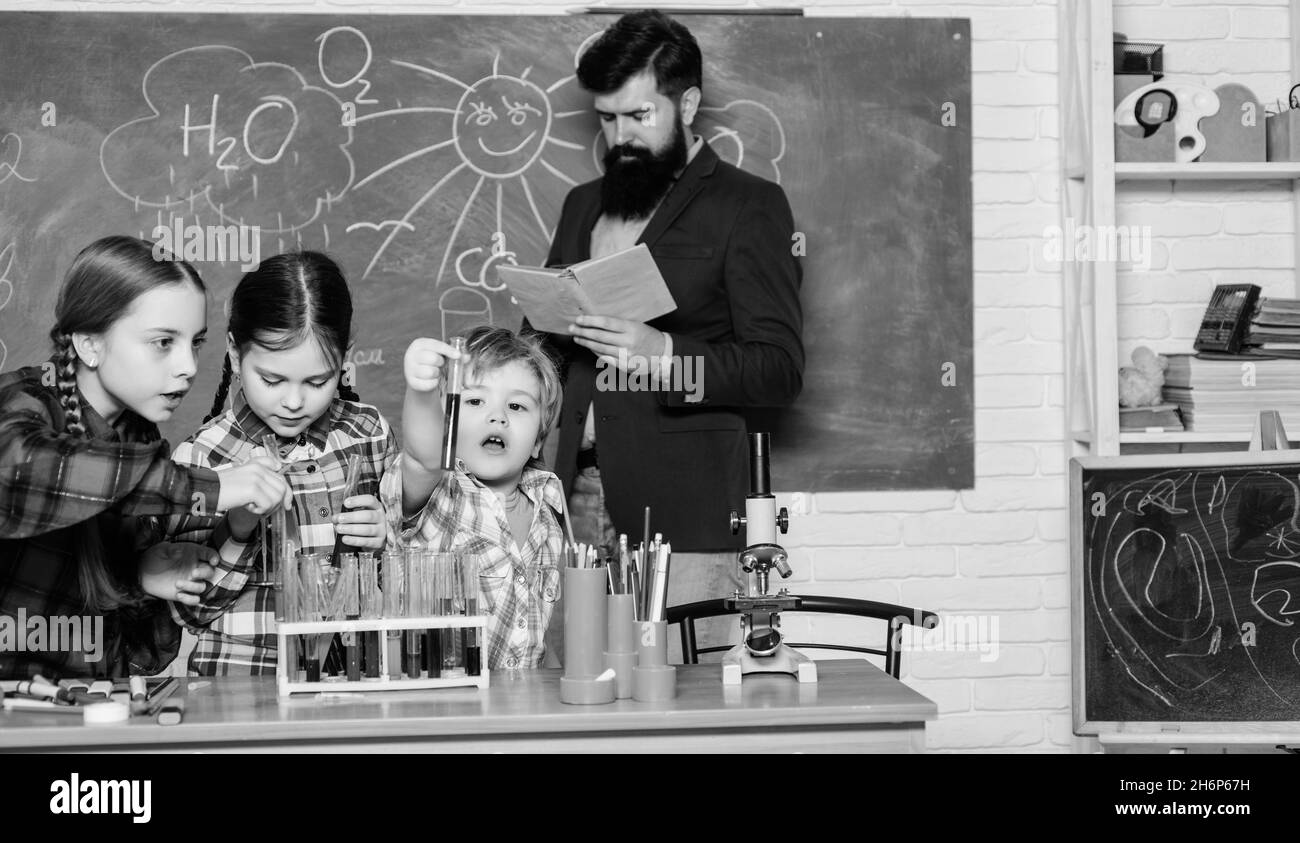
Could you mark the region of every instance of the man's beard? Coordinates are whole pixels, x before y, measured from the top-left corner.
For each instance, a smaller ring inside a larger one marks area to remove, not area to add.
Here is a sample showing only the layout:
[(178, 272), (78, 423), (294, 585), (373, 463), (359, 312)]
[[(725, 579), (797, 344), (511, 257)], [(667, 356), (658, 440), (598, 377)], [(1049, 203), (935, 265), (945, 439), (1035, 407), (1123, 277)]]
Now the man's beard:
[(609, 149), (604, 157), (605, 173), (601, 183), (603, 213), (626, 220), (640, 219), (648, 216), (672, 186), (676, 172), (686, 167), (687, 153), (684, 126), (677, 118), (668, 147), (659, 153), (623, 144)]

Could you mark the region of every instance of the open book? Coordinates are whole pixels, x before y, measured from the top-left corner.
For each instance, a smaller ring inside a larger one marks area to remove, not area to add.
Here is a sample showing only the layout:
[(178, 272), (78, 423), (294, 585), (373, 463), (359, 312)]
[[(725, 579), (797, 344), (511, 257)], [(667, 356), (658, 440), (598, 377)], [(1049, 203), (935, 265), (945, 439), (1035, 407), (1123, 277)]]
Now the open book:
[(500, 264), (496, 267), (500, 281), (505, 284), (535, 330), (566, 334), (577, 316), (587, 314), (613, 316), (639, 322), (647, 322), (674, 310), (676, 305), (646, 245), (642, 243), (623, 251), (563, 268), (528, 267)]

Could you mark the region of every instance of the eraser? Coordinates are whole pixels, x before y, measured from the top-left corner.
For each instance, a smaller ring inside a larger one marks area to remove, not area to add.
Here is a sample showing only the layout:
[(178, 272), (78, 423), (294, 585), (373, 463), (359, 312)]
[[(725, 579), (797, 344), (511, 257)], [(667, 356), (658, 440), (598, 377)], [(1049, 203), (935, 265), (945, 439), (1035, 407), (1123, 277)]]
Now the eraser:
[(85, 723), (98, 725), (124, 723), (130, 718), (130, 705), (118, 702), (104, 701), (85, 705), (82, 710)]
[(184, 705), (184, 700), (169, 700), (162, 705), (157, 715), (156, 722), (160, 725), (176, 725), (181, 723), (183, 719)]

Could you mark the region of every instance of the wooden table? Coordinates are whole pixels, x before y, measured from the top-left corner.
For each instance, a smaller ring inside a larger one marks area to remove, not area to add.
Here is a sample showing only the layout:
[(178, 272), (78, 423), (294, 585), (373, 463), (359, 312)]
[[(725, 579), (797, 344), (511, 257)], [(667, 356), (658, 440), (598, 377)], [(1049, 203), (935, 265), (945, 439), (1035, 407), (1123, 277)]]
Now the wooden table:
[(937, 718), (936, 704), (863, 660), (818, 661), (819, 683), (801, 685), (788, 675), (747, 676), (740, 686), (722, 686), (719, 664), (678, 666), (678, 698), (661, 704), (621, 700), (609, 705), (573, 706), (559, 703), (559, 670), (501, 671), (492, 673), (490, 689), (461, 688), (278, 698), (273, 678), (184, 679), (176, 695), (186, 699), (185, 721), (179, 725), (163, 727), (141, 717), (121, 725), (85, 726), (78, 716), (21, 711), (0, 713), (0, 750), (75, 752), (312, 752), (772, 752), (904, 752), (924, 749), (924, 721)]

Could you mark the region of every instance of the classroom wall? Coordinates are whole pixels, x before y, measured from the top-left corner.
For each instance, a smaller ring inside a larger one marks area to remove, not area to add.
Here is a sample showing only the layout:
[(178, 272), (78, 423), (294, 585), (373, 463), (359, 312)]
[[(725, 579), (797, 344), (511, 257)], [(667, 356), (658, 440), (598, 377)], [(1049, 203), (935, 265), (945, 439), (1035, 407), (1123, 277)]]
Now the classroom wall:
[[(970, 17), (972, 37), (973, 126), (976, 455), (976, 489), (962, 492), (781, 495), (795, 516), (785, 541), (794, 558), (793, 590), (892, 601), (955, 615), (995, 617), (1000, 638), (998, 659), (983, 662), (977, 652), (910, 652), (904, 658), (905, 681), (938, 702), (941, 717), (926, 728), (931, 751), (1087, 752), (1095, 744), (1071, 736), (1068, 560), (1067, 548), (1061, 272), (1043, 257), (1043, 227), (1061, 219), (1056, 3), (1027, 0), (953, 3), (824, 0), (804, 5), (809, 14), (951, 16)], [(1191, 344), (1196, 306), (1215, 283), (1228, 280), (1280, 281), (1290, 267), (1290, 207), (1285, 190), (1235, 190), (1224, 205), (1221, 192), (1198, 192), (1192, 184), (1172, 193), (1167, 187), (1124, 190), (1138, 201), (1119, 220), (1149, 222), (1161, 229), (1163, 262), (1137, 285), (1124, 278), (1121, 295), (1134, 304), (1120, 325), (1128, 341), (1151, 337), (1166, 347)], [(1258, 2), (1238, 8), (1177, 0), (1158, 2), (1117, 1), (1117, 28), (1167, 42), (1168, 69), (1248, 70), (1257, 90), (1284, 90), (1286, 14), (1284, 2)], [(269, 11), (510, 13), (565, 9), (576, 0), (553, 0), (526, 5), (488, 2), (351, 2), (347, 0), (228, 2), (84, 2), (0, 0), (0, 9)], [(793, 5), (787, 0), (694, 2), (689, 5), (729, 8)], [(1244, 264), (1234, 234), (1264, 231), (1252, 244)], [(786, 632), (796, 640), (810, 631), (790, 617)], [(824, 618), (815, 631), (848, 634)], [(1192, 270), (1192, 280), (1171, 277), (1173, 270)], [(1167, 239), (1191, 234), (1197, 239), (1171, 244)], [(930, 376), (926, 373), (899, 371), (898, 378)]]

